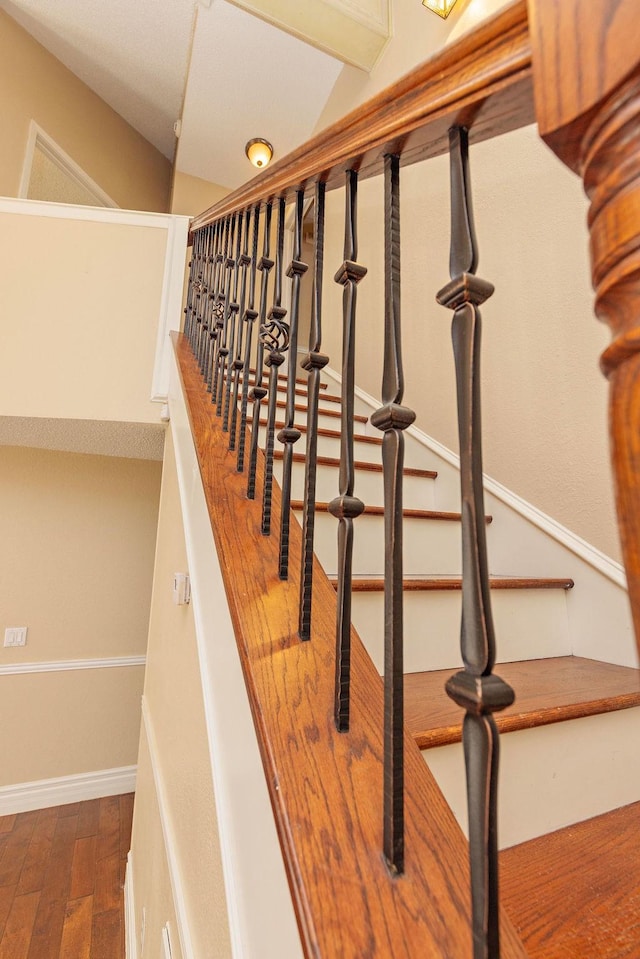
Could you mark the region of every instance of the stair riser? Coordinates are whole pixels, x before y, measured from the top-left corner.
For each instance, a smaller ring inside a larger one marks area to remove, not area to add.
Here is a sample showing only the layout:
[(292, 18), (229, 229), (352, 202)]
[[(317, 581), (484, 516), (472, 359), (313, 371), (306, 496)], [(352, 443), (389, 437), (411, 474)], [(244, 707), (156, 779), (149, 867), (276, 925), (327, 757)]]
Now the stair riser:
[[(434, 479), (422, 477), (409, 476), (404, 479), (404, 502), (406, 507), (422, 509), (434, 509)], [(355, 493), (368, 505), (384, 506), (383, 478), (381, 473), (364, 470), (356, 470)], [(338, 467), (318, 465), (317, 470), (317, 480), (316, 501), (321, 502), (329, 502), (338, 494), (339, 472)], [(292, 471), (292, 499), (299, 500), (304, 499), (304, 489), (305, 467), (303, 463), (294, 463)], [(276, 461), (274, 465), (274, 475), (281, 484), (282, 468), (282, 461)], [(304, 440), (300, 440), (297, 446), (302, 444)]]
[[(381, 445), (355, 441), (354, 447), (355, 458), (364, 462), (381, 464)], [(318, 436), (318, 455), (330, 456), (336, 458), (340, 458), (340, 440), (339, 436), (334, 437)], [(261, 426), (259, 432), (259, 439), (260, 447), (264, 450), (266, 428)], [(296, 451), (303, 452), (306, 448), (306, 431), (296, 445), (300, 448)], [(278, 426), (276, 432), (275, 449), (283, 449), (282, 444), (277, 440)], [(339, 431), (339, 423), (334, 422), (330, 428), (335, 431)]]
[[(406, 519), (403, 526), (404, 570), (406, 576), (415, 573), (442, 573), (460, 574), (461, 569), (460, 524), (456, 522), (418, 519)], [(370, 516), (362, 515), (354, 520), (353, 572), (365, 575), (382, 575), (384, 571), (384, 520), (382, 516)], [(330, 514), (320, 511), (316, 516), (315, 552), (328, 575), (337, 573), (337, 535), (338, 521)]]
[[(504, 734), (500, 740), (499, 839), (501, 848), (516, 844), (640, 799), (640, 765), (637, 758), (637, 745), (640, 740), (640, 707)], [(463, 752), (460, 743), (423, 751), (423, 755), (465, 832), (467, 820)]]
[[(568, 628), (565, 591), (559, 589), (537, 590), (497, 590), (491, 592), (498, 657), (503, 662), (571, 655)], [(421, 592), (404, 592), (404, 672), (414, 672), (459, 667), (461, 663), (459, 645), (461, 606), (461, 591), (445, 591)], [(352, 620), (379, 672), (383, 673), (384, 653), (384, 597), (382, 592), (354, 592), (352, 600)]]

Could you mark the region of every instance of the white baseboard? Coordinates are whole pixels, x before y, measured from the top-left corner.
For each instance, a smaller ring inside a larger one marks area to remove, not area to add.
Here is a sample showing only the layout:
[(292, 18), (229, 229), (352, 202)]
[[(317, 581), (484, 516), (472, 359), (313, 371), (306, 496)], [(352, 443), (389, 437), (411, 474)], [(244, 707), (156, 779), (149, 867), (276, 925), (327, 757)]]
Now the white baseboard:
[(132, 858), (132, 853), (130, 850), (127, 857), (127, 864), (125, 873), (124, 896), (125, 949), (125, 959), (138, 959), (137, 941), (135, 921), (135, 909), (133, 875)]
[(127, 766), (104, 770), (0, 787), (0, 816), (60, 805), (131, 792), (135, 791), (136, 773), (137, 766)]

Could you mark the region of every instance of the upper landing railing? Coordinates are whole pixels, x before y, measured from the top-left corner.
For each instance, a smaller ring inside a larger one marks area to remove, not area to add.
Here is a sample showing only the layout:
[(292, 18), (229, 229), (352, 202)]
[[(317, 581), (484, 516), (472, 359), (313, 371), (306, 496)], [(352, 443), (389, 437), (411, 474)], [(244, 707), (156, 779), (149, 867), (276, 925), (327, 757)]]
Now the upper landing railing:
[[(487, 569), (480, 427), (480, 305), (493, 293), (493, 286), (475, 275), (478, 257), (471, 207), (469, 145), (536, 121), (541, 134), (562, 160), (582, 176), (592, 203), (589, 221), (597, 314), (613, 329), (614, 340), (603, 356), (603, 368), (610, 378), (613, 463), (618, 493), (618, 509), (636, 630), (640, 636), (640, 401), (640, 333), (636, 318), (640, 310), (640, 46), (637, 1), (519, 0), (200, 216), (192, 224), (193, 250), (185, 329), (241, 474), (246, 470), (246, 496), (253, 500), (261, 484), (261, 533), (269, 536), (275, 516), (272, 481), (278, 369), (297, 349), (301, 278), (310, 266), (301, 260), (304, 203), (314, 198), (313, 296), (309, 349), (302, 366), (308, 371), (309, 411), (306, 429), (306, 474), (299, 582), (298, 642), (313, 641), (313, 558), (318, 400), (321, 370), (329, 360), (322, 352), (322, 280), (324, 265), (324, 206), (326, 190), (345, 187), (344, 256), (334, 278), (343, 288), (342, 416), (339, 488), (328, 508), (339, 521), (333, 712), (336, 731), (347, 733), (351, 720), (351, 572), (354, 529), (364, 506), (354, 491), (354, 344), (358, 285), (367, 268), (358, 262), (357, 221), (358, 182), (364, 177), (383, 176), (385, 223), (385, 336), (382, 405), (371, 420), (381, 432), (385, 495), (385, 635), (383, 801), (382, 851), (391, 882), (405, 870), (405, 818), (402, 680), (402, 474), (405, 430), (415, 416), (403, 403), (400, 297), (400, 179), (403, 166), (449, 151), (451, 178), (450, 279), (438, 293), (438, 302), (452, 310), (461, 462), (463, 582), (461, 648), (464, 669), (450, 679), (446, 691), (465, 711), (463, 740), (467, 767), (474, 959), (499, 957), (496, 801), (498, 742), (493, 713), (510, 704), (514, 693), (492, 670), (496, 658)], [(293, 451), (302, 434), (294, 423), (295, 375), (287, 383), (285, 422), (277, 437), (284, 444), (277, 572), (283, 582), (289, 577), (291, 561), (290, 497)], [(285, 204), (295, 207), (292, 261), (284, 263)], [(267, 399), (264, 471), (258, 470), (258, 435), (263, 401)], [(284, 272), (291, 282), (290, 311), (283, 306)], [(508, 955), (521, 954), (510, 940)]]

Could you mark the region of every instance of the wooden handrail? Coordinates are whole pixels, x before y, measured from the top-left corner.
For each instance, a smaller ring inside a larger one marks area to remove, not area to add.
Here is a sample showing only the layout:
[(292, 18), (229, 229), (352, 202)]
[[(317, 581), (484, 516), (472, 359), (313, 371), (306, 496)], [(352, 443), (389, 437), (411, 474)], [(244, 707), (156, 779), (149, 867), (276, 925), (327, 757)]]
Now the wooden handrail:
[(232, 212), (275, 197), (291, 198), (296, 190), (305, 188), (310, 191), (318, 176), (331, 189), (343, 186), (346, 168), (357, 169), (361, 179), (382, 173), (384, 154), (391, 152), (400, 154), (402, 166), (448, 152), (448, 130), (454, 123), (471, 127), (470, 141), (479, 142), (534, 122), (532, 91), (531, 56), (525, 0), (517, 0), (458, 41), (437, 54), (396, 83), (340, 120), (194, 219), (192, 232)]

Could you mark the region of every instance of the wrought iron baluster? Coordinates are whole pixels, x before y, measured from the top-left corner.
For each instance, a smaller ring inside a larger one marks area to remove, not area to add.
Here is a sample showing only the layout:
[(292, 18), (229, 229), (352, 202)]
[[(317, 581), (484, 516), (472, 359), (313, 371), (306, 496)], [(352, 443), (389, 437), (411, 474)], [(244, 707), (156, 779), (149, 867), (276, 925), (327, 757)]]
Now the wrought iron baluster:
[(193, 236), (190, 261), (188, 265), (189, 271), (189, 279), (187, 291), (186, 304), (184, 310), (184, 333), (192, 347), (192, 329), (194, 322), (194, 311), (195, 289), (197, 262), (197, 248), (199, 241), (199, 234), (197, 233)]
[(210, 224), (203, 230), (204, 236), (204, 255), (203, 272), (204, 288), (203, 292), (204, 298), (202, 327), (201, 331), (200, 362), (201, 374), (206, 375), (207, 361), (210, 338), (210, 325), (212, 317), (213, 277), (213, 229)]
[(202, 230), (196, 236), (197, 247), (194, 246), (193, 266), (194, 264), (193, 281), (192, 319), (190, 343), (192, 353), (196, 354), (199, 333), (200, 317), (200, 309), (202, 278), (201, 269), (201, 252), (203, 245), (203, 241)]
[(199, 317), (198, 334), (195, 354), (198, 364), (201, 365), (203, 348), (203, 344), (206, 334), (205, 326), (206, 322), (208, 293), (207, 284), (207, 231), (203, 228), (201, 238), (202, 242), (200, 258), (200, 284)]
[(456, 370), (462, 509), (462, 549), (463, 565), (461, 647), (464, 669), (449, 679), (446, 685), (447, 694), (466, 711), (463, 726), (463, 741), (467, 781), (474, 959), (498, 959), (500, 953), (498, 903), (497, 795), (499, 740), (493, 713), (511, 704), (514, 699), (513, 690), (499, 677), (492, 672), (495, 661), (495, 639), (491, 608), (486, 544), (482, 467), (480, 392), (480, 353), (481, 319), (478, 307), (493, 293), (493, 286), (475, 276), (478, 258), (473, 222), (468, 157), (468, 131), (461, 126), (450, 129), (451, 225), (450, 281), (437, 295), (438, 302), (454, 311), (452, 334)]
[(249, 394), (249, 376), (254, 323), (259, 314), (255, 309), (255, 298), (256, 276), (258, 265), (257, 258), (260, 212), (260, 206), (256, 205), (254, 212), (252, 249), (249, 289), (249, 303), (245, 314), (246, 326), (246, 333), (243, 368), (240, 426), (240, 433), (238, 441), (237, 471), (242, 472), (244, 468), (244, 460), (246, 439), (247, 417), (247, 410)]
[(278, 217), (273, 305), (269, 313), (267, 322), (260, 328), (260, 340), (268, 350), (266, 364), (269, 369), (269, 390), (265, 450), (265, 459), (261, 530), (264, 535), (270, 535), (271, 521), (274, 441), (276, 414), (278, 369), (284, 361), (284, 353), (289, 347), (289, 325), (284, 321), (287, 311), (282, 306), (282, 267), (284, 239), (285, 199), (281, 197), (278, 201)]
[(219, 365), (218, 378), (218, 387), (216, 397), (216, 414), (221, 417), (222, 413), (227, 365), (227, 358), (229, 354), (228, 342), (229, 332), (235, 305), (231, 297), (231, 286), (237, 260), (233, 257), (236, 226), (240, 228), (239, 215), (232, 214), (228, 255), (225, 262), (225, 292), (223, 324), (219, 334), (218, 361)]
[(231, 416), (229, 449), (233, 451), (236, 446), (236, 435), (240, 373), (243, 368), (243, 356), (244, 332), (248, 324), (247, 315), (245, 309), (247, 289), (247, 268), (252, 262), (248, 252), (249, 233), (251, 213), (249, 208), (245, 214), (244, 237), (243, 251), (239, 261), (242, 271), (241, 291), (240, 295), (236, 346), (233, 364), (233, 393), (231, 405)]
[(315, 189), (314, 210), (314, 269), (309, 351), (302, 361), (302, 367), (308, 371), (307, 406), (307, 428), (304, 489), (303, 540), (301, 564), (299, 629), (300, 639), (305, 641), (311, 638), (313, 562), (317, 464), (317, 432), (321, 370), (328, 364), (330, 358), (320, 352), (322, 336), (322, 293), (324, 250), (325, 183), (318, 182)]
[[(215, 224), (216, 236), (213, 271), (213, 291), (212, 314), (210, 325), (210, 348), (206, 379), (208, 391), (212, 392), (215, 365), (217, 361), (217, 351), (224, 312), (223, 278), (225, 254), (225, 233), (228, 229), (228, 222), (220, 220)], [(226, 241), (228, 244), (228, 232)]]
[(357, 286), (368, 270), (356, 262), (357, 254), (357, 171), (349, 170), (346, 175), (346, 199), (344, 261), (335, 276), (335, 281), (343, 286), (342, 402), (341, 415), (341, 441), (339, 495), (330, 502), (329, 510), (339, 520), (338, 535), (338, 606), (336, 640), (335, 720), (338, 731), (346, 731), (349, 726), (350, 684), (350, 653), (352, 560), (353, 546), (353, 520), (364, 511), (364, 503), (354, 495), (355, 471), (354, 467), (353, 430), (355, 371), (355, 330)]
[(209, 309), (208, 332), (203, 363), (203, 372), (207, 389), (211, 389), (211, 360), (217, 334), (215, 308), (217, 292), (216, 284), (217, 274), (217, 268), (216, 259), (218, 251), (220, 230), (218, 223), (211, 225), (211, 243), (209, 260), (210, 278), (208, 298)]
[(385, 326), (382, 407), (371, 416), (371, 423), (384, 432), (382, 453), (384, 481), (385, 557), (384, 598), (385, 650), (384, 661), (384, 781), (383, 848), (387, 861), (394, 872), (401, 873), (404, 869), (404, 839), (403, 658), (403, 500), (404, 430), (415, 420), (415, 413), (403, 404), (404, 380), (401, 349), (400, 254), (400, 227), (399, 156), (386, 156), (384, 169), (385, 185)]
[(226, 362), (226, 375), (222, 429), (227, 433), (229, 426), (229, 411), (231, 398), (232, 380), (232, 370), (237, 322), (240, 311), (240, 305), (238, 301), (238, 291), (244, 219), (242, 213), (237, 214), (237, 237), (233, 275), (233, 296), (229, 306), (229, 315), (225, 347), (229, 358)]
[(289, 364), (286, 399), (285, 424), (278, 434), (279, 441), (284, 444), (282, 484), (282, 504), (280, 530), (279, 565), (279, 577), (285, 581), (288, 577), (290, 512), (292, 468), (293, 458), (293, 447), (302, 434), (294, 425), (295, 409), (295, 395), (299, 310), (301, 279), (308, 269), (308, 265), (301, 261), (304, 202), (304, 190), (298, 190), (296, 196), (294, 246), (292, 260), (287, 270), (287, 275), (292, 281), (292, 291), (289, 336)]
[[(224, 345), (224, 330), (228, 317), (229, 294), (233, 261), (229, 256), (233, 249), (235, 222), (235, 215), (231, 215), (225, 223), (224, 250), (219, 265), (219, 278), (218, 283), (219, 291), (216, 311), (216, 326), (217, 332), (215, 353), (213, 359), (213, 363), (211, 397), (214, 404), (222, 397), (222, 383), (220, 383), (220, 367), (224, 360), (220, 353)], [(217, 409), (218, 414), (222, 411)]]
[[(268, 391), (262, 384), (264, 369), (264, 345), (259, 335), (256, 353), (256, 367), (254, 385), (249, 394), (249, 398), (253, 401), (252, 422), (252, 429), (248, 475), (247, 497), (251, 499), (255, 498), (256, 469), (260, 423), (261, 404)], [(272, 205), (269, 201), (266, 205), (265, 223), (263, 241), (263, 253), (258, 265), (261, 275), (261, 285), (259, 319), (259, 331), (266, 322), (266, 309), (269, 274), (274, 265), (274, 261), (270, 259), (270, 242)]]

